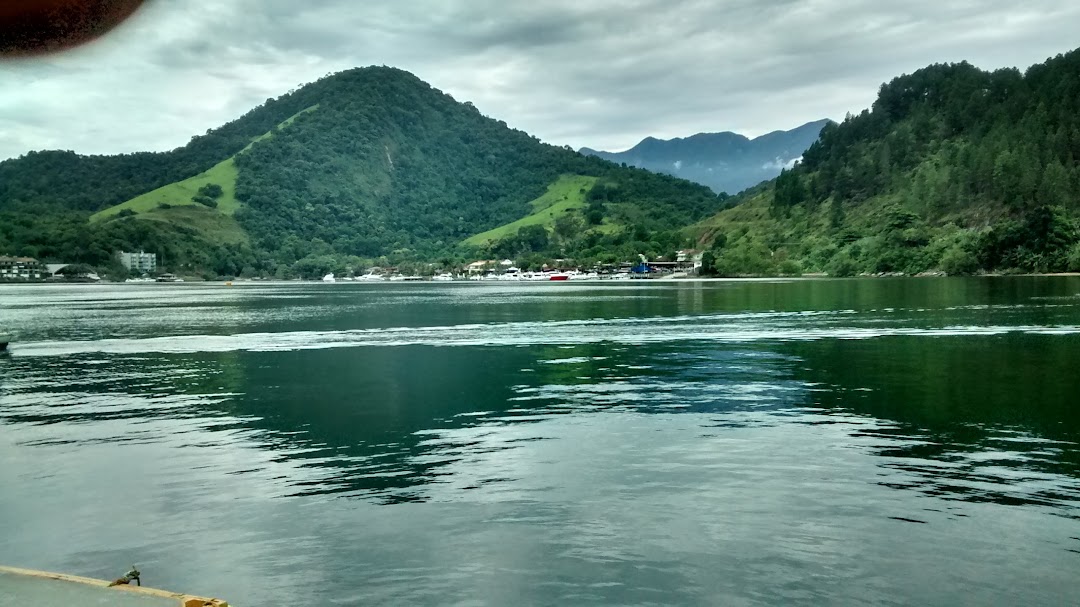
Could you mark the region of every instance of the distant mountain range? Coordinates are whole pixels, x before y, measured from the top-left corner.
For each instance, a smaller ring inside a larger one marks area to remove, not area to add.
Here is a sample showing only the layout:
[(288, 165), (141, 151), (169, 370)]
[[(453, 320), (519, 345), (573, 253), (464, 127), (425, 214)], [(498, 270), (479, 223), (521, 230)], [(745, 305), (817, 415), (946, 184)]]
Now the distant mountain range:
[(615, 153), (582, 148), (580, 153), (657, 172), (673, 175), (708, 186), (717, 192), (737, 193), (778, 176), (783, 168), (790, 168), (817, 139), (829, 120), (818, 120), (788, 131), (777, 131), (753, 139), (731, 132), (697, 134), (689, 137), (664, 140), (648, 137), (629, 150)]

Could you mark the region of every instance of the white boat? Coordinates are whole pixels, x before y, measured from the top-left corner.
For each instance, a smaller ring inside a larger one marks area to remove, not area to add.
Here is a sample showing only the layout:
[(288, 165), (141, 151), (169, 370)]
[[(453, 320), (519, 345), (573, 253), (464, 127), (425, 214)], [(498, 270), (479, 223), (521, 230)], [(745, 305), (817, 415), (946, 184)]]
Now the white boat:
[(373, 272), (369, 272), (369, 273), (355, 279), (358, 281), (373, 281), (378, 282), (385, 281), (386, 277), (382, 275)]
[(454, 276), (450, 273), (441, 273), (432, 277), (432, 281), (454, 281)]
[(520, 269), (516, 267), (509, 267), (502, 275), (498, 275), (498, 279), (504, 281), (519, 281), (523, 279)]
[(575, 271), (568, 272), (570, 280), (596, 280), (600, 278), (599, 274), (595, 271), (583, 272), (575, 270)]
[(332, 283), (336, 282), (336, 279), (334, 274), (333, 273), (329, 273), (323, 277), (321, 281), (328, 283)]

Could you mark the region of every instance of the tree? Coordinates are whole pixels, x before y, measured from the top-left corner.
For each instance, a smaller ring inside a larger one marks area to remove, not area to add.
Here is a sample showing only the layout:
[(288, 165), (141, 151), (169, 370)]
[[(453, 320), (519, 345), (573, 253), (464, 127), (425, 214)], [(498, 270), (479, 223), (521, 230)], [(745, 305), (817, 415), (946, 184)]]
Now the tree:
[(549, 244), (549, 238), (547, 230), (542, 225), (529, 225), (519, 229), (517, 233), (517, 239), (524, 251), (539, 252), (546, 250)]
[(208, 183), (199, 188), (198, 193), (200, 195), (215, 200), (219, 199), (223, 194), (223, 187), (214, 183)]
[(1065, 205), (1068, 201), (1070, 188), (1069, 186), (1070, 176), (1067, 169), (1059, 162), (1055, 160), (1044, 169), (1038, 191), (1037, 197), (1039, 204), (1046, 206), (1054, 206)]
[(858, 272), (858, 266), (849, 249), (844, 248), (836, 253), (826, 266), (826, 271), (830, 276), (839, 278), (855, 276)]
[(779, 214), (786, 214), (788, 209), (805, 201), (807, 192), (803, 184), (797, 168), (792, 170), (783, 170), (780, 176), (776, 178), (774, 194), (774, 210)]
[(553, 232), (558, 238), (564, 242), (568, 242), (573, 240), (580, 236), (584, 229), (584, 225), (580, 218), (575, 213), (567, 212), (556, 218), (553, 228)]
[(717, 276), (716, 263), (716, 255), (710, 250), (703, 252), (702, 259), (702, 264), (699, 271), (699, 275), (710, 277)]
[(719, 275), (730, 277), (747, 275), (766, 276), (776, 275), (777, 269), (772, 253), (764, 243), (748, 235), (729, 245), (717, 256), (716, 269)]
[(973, 253), (960, 246), (956, 246), (948, 250), (943, 256), (940, 263), (940, 269), (950, 276), (960, 276), (974, 274), (979, 268), (978, 260)]

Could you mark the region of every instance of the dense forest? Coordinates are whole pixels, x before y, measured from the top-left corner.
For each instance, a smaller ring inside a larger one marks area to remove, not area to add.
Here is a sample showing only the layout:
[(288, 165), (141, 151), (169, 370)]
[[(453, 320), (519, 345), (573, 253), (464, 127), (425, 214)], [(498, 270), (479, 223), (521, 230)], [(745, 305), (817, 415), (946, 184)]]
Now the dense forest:
[(944, 272), (954, 274), (994, 271), (1038, 272), (1080, 270), (1080, 92), (1080, 52), (1074, 51), (1022, 72), (1010, 68), (986, 73), (966, 63), (931, 66), (883, 85), (872, 108), (826, 128), (798, 166), (782, 174), (772, 185), (741, 195), (738, 206), (698, 225), (716, 272), (726, 274), (790, 271), (825, 271), (831, 274)]
[[(331, 75), (266, 104), (173, 152), (87, 157), (65, 152), (38, 152), (0, 163), (0, 253), (108, 267), (119, 248), (158, 251), (166, 268), (211, 276), (253, 275), (308, 276), (371, 265), (452, 264), (475, 258), (511, 257), (527, 267), (562, 257), (587, 263), (667, 256), (692, 243), (707, 249), (705, 272), (726, 275), (826, 272), (832, 275), (891, 273), (1080, 270), (1080, 52), (1072, 52), (1027, 69), (986, 72), (967, 64), (934, 65), (883, 85), (872, 108), (825, 128), (799, 164), (771, 182), (729, 198), (695, 184), (546, 145), (394, 68), (363, 68)], [(228, 183), (197, 183), (182, 199), (129, 208), (90, 222), (90, 214), (203, 172), (232, 180)], [(560, 194), (542, 219), (535, 204), (567, 182), (581, 185)]]
[[(543, 194), (547, 186), (564, 174), (591, 175), (614, 185), (625, 205), (606, 205), (600, 210), (611, 222), (653, 231), (684, 225), (718, 210), (722, 200), (705, 188), (685, 181), (626, 168), (549, 145), (481, 114), (472, 104), (460, 103), (405, 72), (387, 68), (367, 68), (345, 72), (311, 86), (327, 87), (317, 111), (306, 114), (236, 159), (240, 172), (236, 195), (246, 206), (237, 216), (259, 249), (279, 252), (287, 262), (296, 243), (326, 242), (334, 252), (369, 258), (408, 250), (428, 259), (451, 253), (462, 239), (528, 215), (530, 201)], [(282, 237), (293, 238), (286, 246)]]
[[(726, 198), (690, 182), (617, 165), (546, 144), (430, 87), (409, 73), (389, 68), (362, 68), (334, 74), (266, 104), (235, 121), (169, 153), (82, 157), (69, 152), (38, 152), (0, 164), (0, 252), (108, 266), (113, 251), (123, 248), (159, 251), (168, 268), (218, 275), (315, 273), (328, 268), (377, 263), (463, 259), (474, 254), (567, 255), (589, 250), (598, 253), (621, 245), (628, 256), (643, 246), (667, 251), (686, 238), (676, 229), (719, 211)], [(597, 194), (591, 196), (588, 212), (571, 210), (544, 242), (517, 234), (483, 248), (460, 245), (469, 236), (527, 216), (530, 202), (563, 175), (586, 175), (598, 178)], [(106, 221), (88, 222), (89, 215), (166, 184), (190, 177), (232, 157), (238, 170), (234, 189), (241, 206), (233, 218), (217, 212), (215, 199), (201, 194), (191, 197), (201, 208), (179, 210), (166, 203), (145, 212), (123, 211)]]

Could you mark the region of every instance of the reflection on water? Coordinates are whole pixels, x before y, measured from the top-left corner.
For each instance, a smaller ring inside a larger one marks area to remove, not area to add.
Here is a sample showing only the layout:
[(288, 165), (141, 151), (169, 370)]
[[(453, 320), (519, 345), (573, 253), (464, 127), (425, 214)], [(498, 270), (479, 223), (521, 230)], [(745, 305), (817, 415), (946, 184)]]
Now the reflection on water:
[[(1080, 415), (1073, 404), (1080, 389), (1080, 282), (1017, 279), (991, 286), (975, 281), (869, 281), (551, 288), (431, 286), (393, 289), (268, 285), (230, 291), (204, 287), (122, 290), (0, 291), (0, 327), (21, 322), (22, 339), (0, 365), (0, 552), (16, 564), (106, 577), (135, 560), (165, 585), (254, 605), (312, 599), (321, 604), (482, 602), (815, 604), (845, 602), (1063, 604), (1075, 593), (1080, 542)], [(180, 558), (187, 550), (211, 555), (199, 560)]]
[(1080, 393), (1080, 376), (1074, 372), (1080, 340), (1014, 335), (989, 339), (956, 339), (934, 344), (932, 349), (910, 338), (892, 340), (887, 348), (869, 348), (855, 342), (832, 342), (809, 349), (793, 347), (826, 385), (814, 398), (834, 412), (859, 413), (894, 422), (896, 426), (878, 429), (869, 434), (883, 442), (874, 452), (890, 461), (882, 465), (907, 477), (882, 481), (886, 486), (909, 489), (952, 500), (1046, 506), (1062, 516), (1080, 519), (1080, 413), (1075, 406), (1075, 395)]

